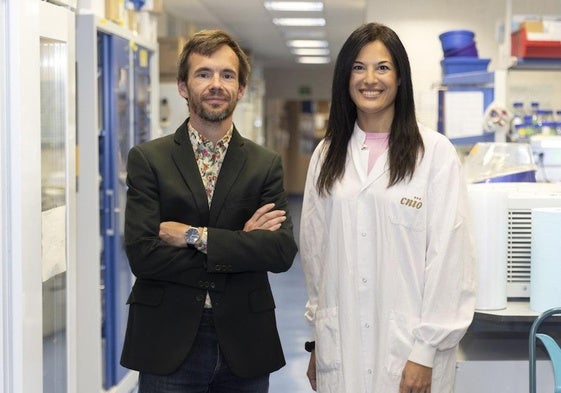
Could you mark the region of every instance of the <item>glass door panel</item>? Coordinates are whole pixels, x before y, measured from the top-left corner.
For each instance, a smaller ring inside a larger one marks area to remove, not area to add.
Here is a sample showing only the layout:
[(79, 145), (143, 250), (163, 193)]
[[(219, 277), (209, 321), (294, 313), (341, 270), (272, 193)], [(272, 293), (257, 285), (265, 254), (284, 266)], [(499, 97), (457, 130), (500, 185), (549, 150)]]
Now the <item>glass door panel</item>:
[(67, 276), (67, 188), (68, 180), (66, 155), (68, 107), (66, 108), (68, 87), (68, 53), (67, 43), (42, 38), (40, 42), (40, 72), (41, 84), (40, 88), (41, 106), (41, 146), (42, 250), (43, 310), (43, 391), (62, 393), (67, 392), (67, 329), (66, 322)]

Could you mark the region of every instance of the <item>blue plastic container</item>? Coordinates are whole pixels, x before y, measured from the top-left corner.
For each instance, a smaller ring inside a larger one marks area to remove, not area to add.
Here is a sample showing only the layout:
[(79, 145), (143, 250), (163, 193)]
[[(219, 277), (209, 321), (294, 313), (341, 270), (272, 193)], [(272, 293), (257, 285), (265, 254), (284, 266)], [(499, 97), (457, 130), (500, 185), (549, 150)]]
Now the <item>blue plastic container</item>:
[(461, 48), (459, 48), (445, 51), (444, 53), (444, 57), (478, 57), (478, 53), (475, 42), (473, 42)]
[(439, 36), (442, 46), (444, 52), (461, 48), (465, 47), (471, 44), (474, 40), (474, 32), (467, 30), (451, 30), (453, 31), (448, 31), (441, 34)]
[(444, 75), (459, 73), (476, 72), (486, 71), (490, 61), (490, 59), (488, 58), (464, 57), (450, 57), (444, 58), (441, 62), (442, 70)]

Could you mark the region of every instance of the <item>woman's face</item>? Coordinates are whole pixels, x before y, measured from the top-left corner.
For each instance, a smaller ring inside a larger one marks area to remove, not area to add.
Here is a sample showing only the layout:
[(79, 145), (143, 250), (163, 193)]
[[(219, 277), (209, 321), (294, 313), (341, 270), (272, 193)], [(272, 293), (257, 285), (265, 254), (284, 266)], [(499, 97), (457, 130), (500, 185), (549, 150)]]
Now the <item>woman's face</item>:
[(354, 62), (351, 72), (349, 84), (349, 89), (350, 95), (357, 108), (357, 114), (358, 118), (375, 116), (390, 122), (393, 118), (395, 97), (396, 97), (399, 81), (396, 68), (392, 60), (392, 56), (384, 44), (380, 41), (376, 40), (367, 44), (362, 48)]

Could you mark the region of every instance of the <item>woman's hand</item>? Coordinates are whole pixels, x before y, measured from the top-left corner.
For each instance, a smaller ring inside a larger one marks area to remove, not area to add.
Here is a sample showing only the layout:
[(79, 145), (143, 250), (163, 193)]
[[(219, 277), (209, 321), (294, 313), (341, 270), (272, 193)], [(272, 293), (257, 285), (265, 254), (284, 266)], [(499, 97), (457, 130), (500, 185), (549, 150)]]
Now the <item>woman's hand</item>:
[(317, 389), (316, 374), (316, 365), (315, 354), (315, 350), (312, 350), (310, 356), (309, 364), (308, 367), (307, 372), (306, 374), (309, 380), (311, 386), (314, 391), (318, 390)]
[(399, 393), (431, 393), (432, 368), (428, 367), (409, 361), (408, 360), (402, 372), (402, 376), (399, 388)]

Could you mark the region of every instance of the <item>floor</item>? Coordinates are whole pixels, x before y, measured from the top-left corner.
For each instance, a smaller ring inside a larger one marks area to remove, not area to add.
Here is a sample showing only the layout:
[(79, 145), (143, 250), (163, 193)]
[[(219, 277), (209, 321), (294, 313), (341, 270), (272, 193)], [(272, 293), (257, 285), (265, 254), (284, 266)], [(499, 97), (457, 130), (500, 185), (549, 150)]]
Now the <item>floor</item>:
[[(280, 333), (287, 364), (280, 370), (272, 374), (270, 380), (270, 393), (299, 393), (312, 392), (306, 376), (309, 354), (304, 351), (304, 342), (310, 339), (311, 330), (304, 317), (304, 308), (307, 299), (304, 280), (299, 254), (298, 253), (293, 264), (288, 272), (277, 274), (270, 274), (270, 280), (275, 298), (278, 329)], [(290, 211), (294, 224), (294, 234), (297, 241), (299, 234), (299, 222), (302, 200), (298, 195), (289, 197)]]

